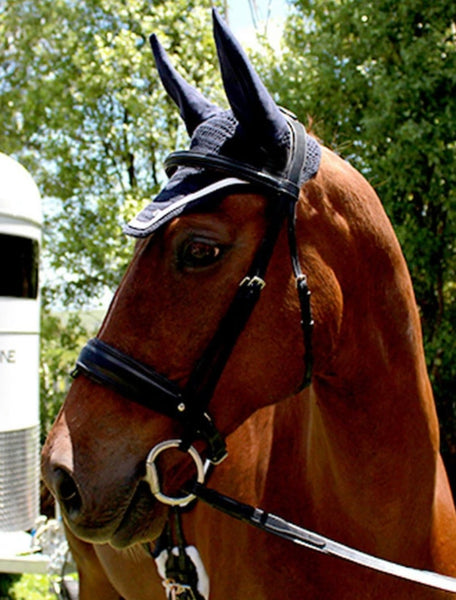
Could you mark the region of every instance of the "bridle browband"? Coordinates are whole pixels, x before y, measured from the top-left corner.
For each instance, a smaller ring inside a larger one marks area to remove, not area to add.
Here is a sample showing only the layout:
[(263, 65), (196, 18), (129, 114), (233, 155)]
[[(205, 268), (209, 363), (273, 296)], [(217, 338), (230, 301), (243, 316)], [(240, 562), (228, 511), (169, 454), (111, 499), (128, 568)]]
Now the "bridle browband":
[(295, 213), (300, 187), (299, 183), (307, 149), (305, 129), (296, 118), (285, 113), (291, 134), (291, 147), (285, 176), (278, 176), (232, 159), (219, 156), (188, 151), (174, 152), (165, 160), (165, 167), (168, 173), (179, 166), (201, 167), (213, 171), (236, 176), (252, 183), (270, 198), (267, 209), (268, 223), (264, 237), (256, 251), (248, 271), (238, 287), (236, 293), (215, 334), (194, 368), (184, 389), (150, 367), (97, 338), (90, 340), (82, 350), (77, 360), (74, 376), (83, 374), (96, 382), (111, 388), (122, 395), (151, 409), (181, 422), (185, 426), (180, 449), (187, 450), (196, 438), (204, 438), (208, 447), (208, 460), (217, 465), (226, 455), (226, 446), (208, 411), (208, 406), (216, 387), (234, 347), (264, 289), (266, 271), (284, 221), (288, 219), (288, 236), (291, 259), (301, 310), (301, 321), (305, 351), (305, 369), (302, 387), (309, 385), (312, 371), (312, 352), (311, 348), (313, 324), (307, 280), (301, 269), (296, 240)]
[(171, 176), (176, 167), (183, 165), (190, 167), (203, 167), (221, 173), (228, 175), (232, 175), (257, 185), (261, 188), (267, 188), (269, 192), (288, 197), (294, 203), (299, 195), (300, 188), (298, 184), (288, 179), (281, 177), (272, 175), (265, 171), (259, 171), (237, 160), (213, 154), (208, 154), (192, 151), (177, 151), (170, 154), (165, 160), (164, 165), (168, 176)]

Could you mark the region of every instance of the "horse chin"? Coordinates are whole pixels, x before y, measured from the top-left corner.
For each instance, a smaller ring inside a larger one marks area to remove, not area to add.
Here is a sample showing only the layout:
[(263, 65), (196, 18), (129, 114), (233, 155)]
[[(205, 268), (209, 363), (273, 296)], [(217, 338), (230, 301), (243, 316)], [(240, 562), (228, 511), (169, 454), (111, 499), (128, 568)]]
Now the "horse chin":
[(142, 482), (138, 486), (128, 505), (125, 510), (101, 526), (100, 519), (97, 524), (92, 521), (90, 523), (73, 520), (62, 507), (62, 512), (66, 525), (76, 537), (88, 543), (103, 544), (107, 543), (116, 548), (122, 549), (141, 542), (153, 542), (161, 533), (165, 525), (168, 513), (168, 509), (164, 504), (158, 503), (150, 493), (148, 486)]
[(164, 528), (168, 514), (168, 507), (159, 503), (148, 494), (137, 493), (133, 498), (122, 519), (119, 525), (109, 540), (109, 544), (113, 547), (119, 549), (123, 549), (138, 543), (152, 542), (158, 538)]
[[(165, 526), (169, 513), (169, 507), (159, 502), (153, 498), (146, 483), (141, 482), (118, 527), (109, 541), (110, 545), (117, 549), (122, 549), (138, 543), (153, 542), (159, 537)], [(167, 469), (167, 476), (163, 478), (162, 484), (164, 493), (173, 497), (182, 495), (183, 484), (189, 481), (189, 465), (192, 469), (191, 461), (186, 455), (178, 454), (180, 462)]]

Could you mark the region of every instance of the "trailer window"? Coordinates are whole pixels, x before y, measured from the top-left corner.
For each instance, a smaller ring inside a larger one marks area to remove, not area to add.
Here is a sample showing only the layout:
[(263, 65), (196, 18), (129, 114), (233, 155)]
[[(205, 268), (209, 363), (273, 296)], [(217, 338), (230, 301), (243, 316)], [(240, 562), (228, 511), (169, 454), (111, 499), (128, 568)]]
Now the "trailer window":
[(29, 298), (37, 298), (38, 292), (39, 245), (38, 241), (18, 236), (13, 236), (4, 234), (0, 234), (0, 297), (6, 297)]

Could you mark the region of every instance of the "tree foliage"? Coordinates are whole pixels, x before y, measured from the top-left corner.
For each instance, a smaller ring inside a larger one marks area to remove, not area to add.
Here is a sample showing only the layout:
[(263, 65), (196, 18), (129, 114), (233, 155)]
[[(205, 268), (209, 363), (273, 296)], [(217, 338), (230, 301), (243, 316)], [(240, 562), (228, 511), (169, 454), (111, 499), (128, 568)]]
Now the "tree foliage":
[(182, 74), (217, 101), (217, 87), (213, 80), (215, 53), (210, 24), (212, 0), (80, 0), (9, 0), (0, 6), (0, 150), (18, 159), (34, 176), (42, 192), (44, 209), (42, 295), (43, 302), (41, 379), (42, 419), (44, 433), (52, 421), (64, 396), (71, 368), (80, 346), (84, 328), (76, 313), (65, 323), (54, 314), (56, 310), (93, 306), (115, 288), (131, 253), (131, 242), (121, 234), (122, 225), (157, 192), (161, 182), (163, 157), (176, 146), (178, 136), (187, 135), (178, 126), (178, 116), (159, 83), (148, 41), (149, 34), (156, 32)]
[(46, 289), (46, 299), (68, 305), (87, 304), (117, 282), (130, 251), (127, 240), (118, 241), (122, 223), (156, 192), (160, 182), (162, 157), (175, 147), (178, 117), (159, 84), (148, 43), (150, 33), (157, 32), (184, 75), (203, 89), (213, 90), (212, 69), (215, 53), (211, 37), (209, 0), (188, 1), (108, 0), (9, 0), (0, 12), (0, 120), (0, 148), (23, 162), (36, 177), (45, 198), (45, 222), (44, 237), (47, 265), (58, 275)]
[(393, 222), (409, 265), (422, 318), (428, 364), (444, 429), (444, 453), (456, 453), (456, 350), (453, 339), (456, 322), (455, 284), (456, 176), (456, 14), (454, 2), (447, 0), (428, 2), (424, 0), (294, 0), (294, 13), (288, 23), (282, 62), (272, 71), (271, 80), (283, 103), (303, 118), (314, 117), (313, 129), (325, 143), (339, 151), (364, 173), (377, 190)]

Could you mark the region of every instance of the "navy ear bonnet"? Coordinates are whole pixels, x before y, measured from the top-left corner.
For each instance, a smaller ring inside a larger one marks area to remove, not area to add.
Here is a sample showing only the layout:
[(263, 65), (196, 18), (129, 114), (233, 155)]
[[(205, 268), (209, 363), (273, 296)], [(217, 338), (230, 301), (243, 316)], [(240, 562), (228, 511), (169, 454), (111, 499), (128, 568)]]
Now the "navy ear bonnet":
[[(280, 193), (280, 181), (287, 187), (290, 178), (288, 170), (295, 153), (294, 142), (295, 118), (275, 104), (234, 37), (214, 10), (214, 33), (226, 94), (232, 110), (223, 110), (210, 103), (181, 77), (171, 64), (165, 52), (153, 35), (151, 42), (160, 76), (166, 90), (178, 106), (191, 137), (190, 151), (173, 153), (165, 163), (170, 179), (153, 201), (124, 227), (125, 233), (137, 237), (146, 237), (175, 217), (238, 192), (258, 192), (271, 197), (271, 192)], [(300, 186), (316, 174), (320, 165), (321, 148), (315, 139), (305, 133), (300, 139), (302, 158), (299, 173), (293, 175), (292, 194), (297, 201)]]

